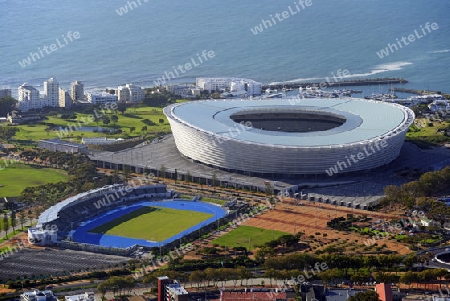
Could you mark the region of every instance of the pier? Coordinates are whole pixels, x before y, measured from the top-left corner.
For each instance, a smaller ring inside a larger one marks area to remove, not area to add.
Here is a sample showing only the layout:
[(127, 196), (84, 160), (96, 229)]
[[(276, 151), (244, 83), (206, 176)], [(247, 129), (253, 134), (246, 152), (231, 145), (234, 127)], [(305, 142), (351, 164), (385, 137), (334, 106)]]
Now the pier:
[(420, 90), (416, 89), (411, 89), (405, 88), (393, 87), (388, 89), (391, 92), (398, 92), (414, 94), (419, 95), (438, 94), (440, 94), (445, 97), (445, 98), (450, 99), (450, 94), (446, 93), (442, 93), (441, 91)]
[(322, 83), (326, 84), (327, 87), (350, 86), (359, 86), (389, 84), (387, 85), (394, 84), (401, 84), (409, 82), (405, 79), (401, 78), (376, 78), (374, 79), (347, 80), (341, 81), (328, 81), (304, 83), (284, 83), (273, 85), (265, 85), (261, 88), (264, 90), (268, 88), (273, 89), (297, 89), (301, 87), (305, 88), (308, 86), (318, 86)]

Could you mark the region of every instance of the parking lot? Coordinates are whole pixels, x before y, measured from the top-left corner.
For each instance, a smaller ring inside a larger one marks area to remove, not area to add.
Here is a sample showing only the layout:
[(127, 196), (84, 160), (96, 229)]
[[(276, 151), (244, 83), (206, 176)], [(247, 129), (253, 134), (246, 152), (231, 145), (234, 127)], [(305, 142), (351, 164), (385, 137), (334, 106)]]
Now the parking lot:
[(88, 269), (115, 267), (116, 265), (121, 266), (123, 262), (127, 262), (129, 258), (117, 256), (97, 254), (79, 251), (51, 249), (48, 248), (38, 249), (25, 248), (7, 257), (0, 261), (0, 280), (6, 280), (10, 279), (14, 280), (25, 275), (30, 279), (33, 275), (37, 277), (41, 275), (67, 275), (67, 273), (72, 273), (82, 271)]

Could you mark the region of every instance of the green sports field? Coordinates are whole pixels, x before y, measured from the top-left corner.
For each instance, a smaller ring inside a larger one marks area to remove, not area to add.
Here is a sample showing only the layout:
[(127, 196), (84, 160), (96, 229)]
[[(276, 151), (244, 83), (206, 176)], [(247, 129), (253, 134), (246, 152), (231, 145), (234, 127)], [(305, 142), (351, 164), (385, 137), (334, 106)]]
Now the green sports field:
[(265, 243), (278, 238), (283, 235), (290, 234), (285, 232), (280, 231), (263, 229), (255, 227), (249, 226), (239, 226), (239, 227), (220, 237), (212, 241), (212, 243), (222, 246), (233, 247), (245, 247), (248, 249), (250, 243), (250, 249), (253, 249), (257, 246), (263, 245)]
[(50, 168), (46, 168), (37, 166), (27, 165), (20, 163), (11, 164), (11, 162), (6, 163), (2, 160), (0, 160), (0, 197), (5, 197), (19, 196), (23, 189), (27, 187), (36, 186), (48, 183), (55, 183), (61, 181), (66, 181), (68, 177), (67, 173), (61, 170)]
[(214, 215), (195, 211), (182, 210), (178, 210), (160, 207), (143, 207), (93, 229), (90, 232), (101, 234), (106, 234), (133, 238), (144, 239), (157, 242), (165, 240), (191, 227), (204, 221)]

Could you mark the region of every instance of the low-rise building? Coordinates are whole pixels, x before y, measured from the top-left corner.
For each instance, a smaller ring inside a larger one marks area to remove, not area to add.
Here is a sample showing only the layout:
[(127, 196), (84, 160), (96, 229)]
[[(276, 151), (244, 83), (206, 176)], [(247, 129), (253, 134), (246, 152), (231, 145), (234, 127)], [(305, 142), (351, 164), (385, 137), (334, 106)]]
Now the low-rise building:
[(12, 124), (21, 124), (34, 122), (42, 119), (40, 115), (21, 115), (19, 114), (15, 111), (12, 112), (8, 113), (7, 118), (6, 116), (7, 121), (11, 123)]
[(390, 284), (382, 283), (378, 283), (380, 284), (376, 284), (375, 289), (381, 301), (393, 301), (393, 294), (392, 289)]
[(28, 229), (28, 242), (31, 244), (41, 246), (53, 245), (57, 243), (57, 230), (55, 229), (48, 229), (40, 227), (32, 227)]
[(91, 145), (98, 145), (113, 144), (119, 141), (123, 141), (125, 139), (119, 138), (112, 138), (100, 137), (97, 137), (93, 138), (82, 138), (82, 144)]
[(234, 94), (238, 94), (242, 95), (241, 91), (245, 91), (248, 97), (249, 96), (261, 95), (262, 83), (255, 81), (251, 79), (241, 78), (196, 78), (196, 85), (202, 89), (207, 90), (211, 93), (211, 91), (234, 92)]
[(94, 292), (86, 292), (83, 294), (81, 294), (69, 296), (65, 296), (65, 301), (93, 301), (94, 299)]
[(55, 152), (77, 153), (88, 153), (88, 149), (87, 145), (69, 142), (58, 139), (52, 139), (48, 140), (39, 140), (38, 145), (40, 149), (44, 149)]
[(104, 92), (100, 93), (88, 93), (87, 96), (87, 101), (95, 105), (100, 105), (108, 103), (116, 102), (118, 101), (118, 97), (117, 95)]
[(24, 293), (20, 295), (20, 300), (23, 301), (56, 301), (57, 299), (56, 297), (51, 290), (43, 290), (45, 291), (33, 290), (35, 291), (24, 292)]

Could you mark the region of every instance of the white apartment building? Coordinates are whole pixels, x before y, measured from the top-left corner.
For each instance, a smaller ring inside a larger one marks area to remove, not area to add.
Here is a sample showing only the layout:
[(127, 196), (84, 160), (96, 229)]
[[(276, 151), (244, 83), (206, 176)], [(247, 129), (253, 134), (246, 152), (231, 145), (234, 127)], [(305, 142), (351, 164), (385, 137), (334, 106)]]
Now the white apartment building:
[(118, 100), (118, 95), (106, 93), (107, 92), (104, 92), (100, 93), (88, 93), (87, 96), (87, 101), (95, 105), (99, 105), (112, 102), (117, 102)]
[(70, 96), (71, 96), (73, 102), (81, 100), (85, 99), (84, 98), (84, 85), (80, 81), (76, 81), (72, 83), (71, 84), (71, 92)]
[(73, 103), (72, 100), (72, 99), (69, 94), (70, 93), (66, 91), (61, 88), (59, 88), (59, 107), (63, 107), (67, 109), (71, 108)]
[(39, 95), (39, 90), (26, 83), (25, 83), (18, 88), (18, 106), (17, 104), (18, 109), (25, 112), (31, 109), (40, 108), (44, 107), (43, 106), (43, 102), (40, 100)]
[(117, 92), (118, 97), (118, 101), (123, 102), (139, 102), (145, 97), (145, 93), (143, 89), (139, 86), (127, 83), (125, 86), (119, 86)]
[(211, 91), (216, 91), (235, 92), (246, 91), (248, 96), (261, 95), (262, 84), (251, 79), (239, 78), (196, 78), (196, 85), (202, 89), (207, 90), (211, 93)]
[(44, 99), (45, 103), (44, 106), (54, 107), (58, 107), (59, 105), (59, 83), (53, 78), (51, 78), (45, 81), (44, 82)]
[(225, 90), (228, 89), (232, 78), (197, 78), (196, 81), (196, 86), (197, 86), (204, 90), (208, 90), (211, 94), (211, 91)]

